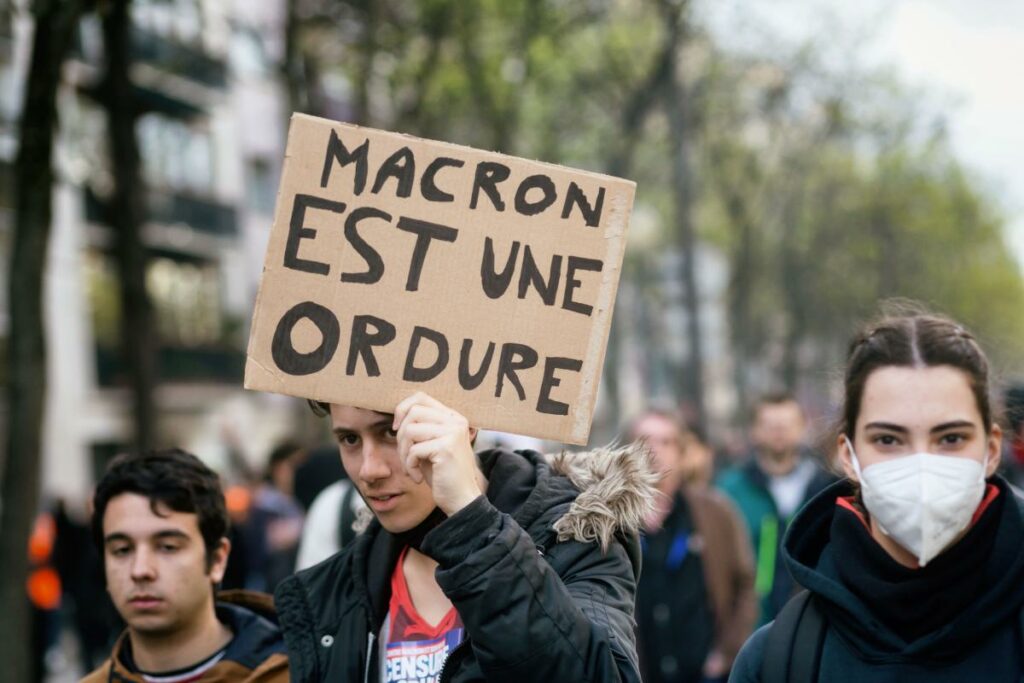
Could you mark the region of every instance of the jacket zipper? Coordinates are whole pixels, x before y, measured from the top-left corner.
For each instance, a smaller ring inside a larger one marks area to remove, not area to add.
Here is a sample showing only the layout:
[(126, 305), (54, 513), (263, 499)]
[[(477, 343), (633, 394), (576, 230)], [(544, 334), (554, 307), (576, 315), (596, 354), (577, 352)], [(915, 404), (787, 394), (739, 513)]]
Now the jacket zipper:
[(445, 676), (448, 672), (450, 662), (452, 662), (455, 657), (456, 653), (458, 653), (468, 646), (470, 642), (468, 637), (464, 640), (452, 650), (446, 658), (438, 677), (438, 683), (444, 683), (449, 679)]
[(364, 683), (370, 683), (370, 671), (373, 658), (375, 643), (375, 635), (371, 629), (368, 633), (368, 639), (366, 663), (364, 671)]

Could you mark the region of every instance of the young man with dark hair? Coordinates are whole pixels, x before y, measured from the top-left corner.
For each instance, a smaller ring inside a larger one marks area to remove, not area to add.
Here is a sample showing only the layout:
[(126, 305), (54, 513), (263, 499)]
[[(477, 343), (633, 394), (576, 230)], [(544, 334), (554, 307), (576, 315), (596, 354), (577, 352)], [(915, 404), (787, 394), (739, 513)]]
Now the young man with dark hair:
[(82, 681), (89, 683), (113, 682), (176, 683), (208, 681), (258, 683), (285, 683), (288, 679), (287, 656), (269, 596), (237, 591), (214, 597), (214, 588), (224, 576), (230, 550), (227, 513), (218, 476), (194, 456), (178, 449), (120, 456), (111, 465), (95, 490), (92, 532), (102, 555), (108, 592), (127, 627), (109, 659)]
[(284, 581), (275, 596), (289, 650), (293, 681), (364, 681), (395, 683), (414, 681), (639, 681), (634, 638), (633, 608), (640, 557), (636, 531), (651, 502), (653, 479), (643, 458), (628, 449), (547, 458), (533, 451), (473, 451), (474, 430), (462, 415), (420, 392), (400, 403), (392, 415), (338, 404), (318, 406), (329, 413), (345, 470), (374, 515), (369, 527), (337, 555)]
[(752, 451), (747, 461), (723, 473), (717, 482), (718, 487), (730, 497), (742, 513), (751, 534), (756, 566), (755, 587), (760, 599), (759, 625), (770, 622), (798, 588), (783, 563), (779, 551), (785, 531), (798, 510), (815, 495), (834, 481), (835, 477), (824, 469), (813, 453), (804, 444), (806, 423), (802, 407), (792, 395), (785, 393), (764, 395), (756, 404), (751, 431)]

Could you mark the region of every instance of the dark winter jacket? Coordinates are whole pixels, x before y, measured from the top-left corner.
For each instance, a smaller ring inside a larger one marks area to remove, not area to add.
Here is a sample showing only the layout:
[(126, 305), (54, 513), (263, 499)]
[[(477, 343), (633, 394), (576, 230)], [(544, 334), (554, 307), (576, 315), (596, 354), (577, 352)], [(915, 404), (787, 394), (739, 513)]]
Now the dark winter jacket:
[(645, 682), (687, 680), (695, 675), (699, 678), (708, 652), (716, 652), (724, 658), (727, 671), (753, 629), (758, 609), (754, 586), (754, 568), (747, 530), (740, 514), (726, 497), (716, 491), (693, 487), (679, 491), (673, 508), (659, 530), (647, 534), (644, 540), (644, 564), (637, 601), (638, 637)]
[[(627, 449), (549, 457), (533, 452), (488, 451), (480, 454), (481, 467), (488, 480), (487, 494), (443, 522), (425, 537), (420, 550), (440, 563), (435, 578), (460, 614), (467, 638), (449, 654), (439, 681), (638, 681), (633, 612), (640, 557), (636, 531), (654, 496), (646, 457)], [(377, 638), (389, 606), (391, 577), (401, 548), (395, 538), (375, 521), (355, 542), (331, 558), (284, 581), (274, 595), (287, 642), (294, 683), (380, 681)]]
[[(836, 499), (852, 495), (849, 482), (840, 482), (818, 495), (795, 519), (783, 545), (786, 561), (796, 580), (809, 589), (827, 624), (817, 680), (833, 683), (861, 682), (937, 683), (971, 681), (1014, 682), (1024, 680), (1024, 650), (1019, 622), (1024, 598), (1024, 505), (999, 476), (990, 480), (989, 494), (998, 491), (965, 536), (922, 569), (907, 569), (868, 546), (869, 533), (852, 505), (838, 505)], [(751, 683), (760, 682), (768, 625), (755, 633), (739, 653), (730, 682)], [(850, 573), (851, 565), (877, 568), (873, 571)]]
[[(232, 630), (234, 636), (221, 660), (203, 674), (196, 683), (288, 683), (288, 662), (281, 633), (274, 621), (275, 615), (269, 595), (246, 591), (235, 590), (218, 593), (216, 607), (218, 619)], [(144, 683), (143, 675), (130, 671), (126, 664), (126, 650), (130, 645), (126, 631), (117, 641), (111, 657), (92, 673), (82, 679), (81, 683)]]

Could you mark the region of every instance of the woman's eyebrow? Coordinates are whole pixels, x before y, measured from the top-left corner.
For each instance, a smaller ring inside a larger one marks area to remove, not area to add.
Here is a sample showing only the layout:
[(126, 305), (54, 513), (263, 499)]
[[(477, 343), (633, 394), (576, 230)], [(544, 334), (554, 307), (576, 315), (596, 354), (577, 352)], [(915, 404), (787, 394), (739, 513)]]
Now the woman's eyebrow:
[(905, 427), (896, 424), (883, 422), (872, 422), (865, 425), (865, 429), (883, 429), (888, 431), (892, 431), (900, 433), (907, 433), (909, 430)]
[(933, 433), (941, 432), (952, 429), (960, 429), (969, 427), (972, 428), (976, 426), (973, 422), (966, 420), (955, 420), (938, 425), (930, 430)]

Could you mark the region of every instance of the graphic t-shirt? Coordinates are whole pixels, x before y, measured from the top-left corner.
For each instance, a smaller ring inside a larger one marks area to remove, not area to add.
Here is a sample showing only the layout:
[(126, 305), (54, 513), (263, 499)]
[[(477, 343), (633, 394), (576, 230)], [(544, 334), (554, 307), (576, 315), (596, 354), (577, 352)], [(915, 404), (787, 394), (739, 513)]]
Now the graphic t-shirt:
[(435, 627), (425, 621), (416, 610), (410, 597), (402, 568), (406, 551), (402, 551), (392, 576), (389, 611), (381, 631), (381, 683), (436, 683), (449, 653), (463, 641), (464, 627), (454, 606)]

